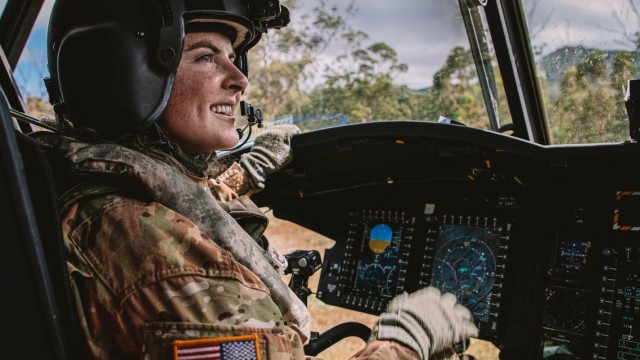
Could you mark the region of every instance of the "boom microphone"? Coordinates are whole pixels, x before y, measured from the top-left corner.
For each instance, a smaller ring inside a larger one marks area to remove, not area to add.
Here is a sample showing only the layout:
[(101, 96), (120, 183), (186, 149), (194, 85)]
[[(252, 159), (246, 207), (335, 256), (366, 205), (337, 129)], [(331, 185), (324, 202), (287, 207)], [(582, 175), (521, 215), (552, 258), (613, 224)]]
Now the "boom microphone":
[(263, 114), (260, 108), (254, 106), (244, 101), (241, 101), (240, 104), (241, 115), (247, 117), (249, 127), (257, 124), (259, 128), (263, 128)]
[(244, 135), (247, 128), (249, 129), (249, 132), (244, 140), (229, 150), (234, 150), (244, 145), (248, 140), (251, 134), (251, 127), (255, 125), (259, 128), (263, 128), (263, 114), (260, 108), (254, 106), (244, 101), (240, 101), (240, 109), (241, 115), (247, 117), (247, 123), (244, 128), (236, 128), (239, 138), (242, 139)]

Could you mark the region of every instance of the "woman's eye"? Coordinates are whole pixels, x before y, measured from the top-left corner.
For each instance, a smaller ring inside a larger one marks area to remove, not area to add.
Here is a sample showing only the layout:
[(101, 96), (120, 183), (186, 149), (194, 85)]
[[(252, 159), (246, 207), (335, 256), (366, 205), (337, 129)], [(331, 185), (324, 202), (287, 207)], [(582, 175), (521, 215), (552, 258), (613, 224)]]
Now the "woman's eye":
[(213, 55), (209, 54), (205, 54), (207, 55), (203, 55), (197, 59), (199, 60), (197, 61), (208, 62), (212, 62), (213, 60)]

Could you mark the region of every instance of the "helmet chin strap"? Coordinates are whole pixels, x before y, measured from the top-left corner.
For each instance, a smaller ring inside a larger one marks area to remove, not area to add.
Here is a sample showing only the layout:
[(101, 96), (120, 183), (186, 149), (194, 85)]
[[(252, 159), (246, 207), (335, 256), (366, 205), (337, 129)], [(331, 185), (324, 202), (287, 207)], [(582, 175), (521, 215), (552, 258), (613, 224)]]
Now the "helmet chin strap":
[(254, 106), (244, 101), (241, 101), (240, 104), (241, 115), (247, 117), (247, 124), (242, 128), (236, 128), (239, 138), (242, 139), (245, 134), (245, 131), (248, 129), (246, 136), (242, 142), (232, 148), (228, 149), (228, 151), (235, 150), (241, 147), (246, 144), (251, 135), (253, 125), (257, 125), (259, 129), (263, 127), (263, 114), (260, 108)]

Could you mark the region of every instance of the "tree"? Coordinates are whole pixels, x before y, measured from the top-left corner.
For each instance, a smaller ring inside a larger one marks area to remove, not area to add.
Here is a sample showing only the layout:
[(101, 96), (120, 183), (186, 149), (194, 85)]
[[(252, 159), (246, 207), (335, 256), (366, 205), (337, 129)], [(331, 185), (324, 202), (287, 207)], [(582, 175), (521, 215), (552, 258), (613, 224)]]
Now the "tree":
[[(326, 83), (317, 87), (311, 94), (312, 106), (307, 111), (344, 113), (348, 115), (351, 122), (365, 122), (374, 120), (407, 119), (411, 117), (411, 109), (406, 98), (407, 89), (393, 84), (394, 74), (407, 71), (407, 65), (399, 62), (395, 50), (386, 44), (377, 42), (365, 47), (356, 47), (350, 52), (339, 57), (335, 63), (325, 68), (326, 76)], [(368, 38), (365, 34), (359, 32), (358, 37), (364, 40)], [(351, 37), (352, 45), (359, 43), (360, 39), (354, 41), (355, 37)]]
[[(292, 0), (285, 4), (294, 11), (298, 10), (297, 17), (304, 20), (266, 36), (250, 55), (250, 86), (245, 98), (263, 105), (266, 117), (271, 118), (287, 113), (299, 115), (310, 114), (345, 113), (353, 121), (367, 121), (383, 119), (411, 118), (411, 114), (406, 93), (408, 89), (393, 84), (394, 74), (407, 71), (407, 65), (398, 61), (396, 52), (390, 45), (380, 42), (371, 42), (367, 33), (350, 28), (347, 19), (358, 11), (353, 0), (339, 6), (324, 0), (319, 1), (309, 14), (301, 12), (296, 1)], [(346, 51), (330, 63), (323, 63), (320, 56), (332, 43), (335, 49), (338, 41)]]
[(627, 139), (627, 117), (622, 101), (621, 90), (617, 87), (622, 79), (637, 72), (630, 53), (617, 52), (614, 57), (611, 68), (608, 68), (603, 51), (593, 49), (582, 61), (568, 70), (562, 80), (560, 95), (555, 101), (551, 101), (552, 109), (548, 114), (552, 134), (556, 143), (576, 143), (615, 142)]
[(614, 89), (620, 90), (622, 86), (626, 86), (627, 81), (635, 76), (635, 74), (637, 71), (637, 67), (634, 62), (633, 55), (630, 51), (620, 51), (615, 54), (613, 61), (610, 79), (611, 85)]
[(348, 26), (346, 19), (357, 10), (354, 4), (356, 0), (351, 0), (338, 6), (326, 0), (320, 0), (310, 13), (305, 13), (296, 0), (289, 0), (282, 3), (296, 13), (296, 20), (288, 27), (266, 34), (258, 45), (249, 52), (249, 74), (250, 86), (245, 95), (247, 101), (254, 102), (263, 108), (266, 118), (272, 118), (284, 113), (300, 114), (303, 107), (310, 102), (305, 92), (312, 83), (317, 82), (319, 58), (333, 40), (353, 32)]
[(471, 50), (460, 47), (454, 47), (448, 57), (444, 66), (434, 74), (433, 88), (425, 99), (428, 103), (427, 118), (437, 119), (441, 116), (445, 116), (474, 127), (487, 128), (489, 123), (487, 112), (482, 95), (482, 90), (479, 84)]

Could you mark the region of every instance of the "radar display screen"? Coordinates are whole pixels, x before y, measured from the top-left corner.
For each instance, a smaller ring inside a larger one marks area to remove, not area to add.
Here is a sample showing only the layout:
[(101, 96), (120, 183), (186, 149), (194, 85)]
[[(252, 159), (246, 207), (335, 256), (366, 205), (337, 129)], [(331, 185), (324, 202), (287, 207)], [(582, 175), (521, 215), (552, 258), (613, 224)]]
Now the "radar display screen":
[(396, 294), (400, 269), (402, 262), (402, 240), (404, 228), (400, 223), (373, 221), (362, 224), (362, 241), (356, 250), (357, 256), (356, 270), (351, 292), (355, 294), (386, 298), (391, 298)]
[(489, 322), (489, 310), (491, 302), (491, 293), (495, 280), (498, 251), (500, 247), (501, 230), (468, 225), (441, 225), (436, 246), (431, 284), (444, 291), (454, 293), (458, 298), (472, 313), (476, 321)]
[(551, 274), (575, 275), (582, 274), (586, 269), (588, 254), (591, 244), (590, 242), (581, 240), (571, 239), (563, 239), (559, 241), (558, 255), (557, 253), (556, 267), (552, 269)]

